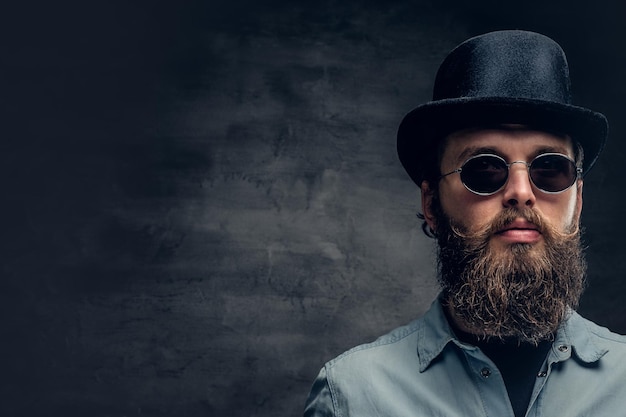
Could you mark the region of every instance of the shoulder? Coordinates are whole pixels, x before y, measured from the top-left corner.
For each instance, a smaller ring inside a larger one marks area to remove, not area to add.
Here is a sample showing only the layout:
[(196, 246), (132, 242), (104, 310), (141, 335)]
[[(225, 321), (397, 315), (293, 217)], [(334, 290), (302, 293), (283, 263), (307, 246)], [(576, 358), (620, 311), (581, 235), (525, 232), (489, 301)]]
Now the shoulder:
[[(366, 373), (371, 377), (373, 373), (379, 371), (387, 374), (391, 371), (403, 372), (415, 369), (422, 373), (432, 359), (440, 354), (445, 346), (452, 340), (453, 336), (439, 300), (435, 299), (429, 309), (420, 317), (402, 326), (396, 328), (372, 342), (360, 345), (353, 348), (326, 363), (325, 367), (329, 375), (333, 374), (333, 370), (340, 369), (342, 374), (353, 369), (357, 373)], [(367, 366), (367, 370), (362, 369), (365, 362)]]
[(584, 318), (577, 313), (573, 313), (566, 323), (563, 329), (564, 338), (556, 341), (560, 342), (570, 343), (574, 348), (579, 358), (588, 363), (592, 363), (598, 361), (601, 357), (606, 361), (612, 361), (612, 358), (620, 358), (626, 355), (626, 336), (621, 335), (611, 331), (607, 328), (599, 325), (590, 320)]
[(386, 403), (390, 399), (378, 398), (388, 392), (388, 388), (397, 385), (397, 381), (411, 379), (407, 376), (418, 374), (417, 346), (422, 319), (418, 319), (406, 325), (397, 328), (371, 342), (354, 347), (326, 363), (314, 383), (305, 407), (305, 416), (342, 416), (350, 414), (359, 415), (362, 408), (374, 403)]
[(590, 320), (584, 319), (587, 323), (590, 333), (594, 335), (600, 343), (607, 345), (607, 347), (611, 347), (617, 349), (622, 349), (626, 350), (626, 336), (612, 331), (605, 327), (599, 325), (595, 323)]
[(590, 320), (583, 317), (579, 316), (582, 324), (586, 327), (589, 332), (598, 342), (607, 344), (613, 346), (626, 349), (626, 336), (621, 334), (616, 333), (612, 331), (606, 327), (600, 325)]
[(406, 356), (417, 356), (417, 346), (419, 337), (419, 333), (422, 326), (422, 319), (420, 318), (402, 326), (396, 328), (372, 342), (356, 346), (326, 363), (325, 367), (327, 372), (331, 373), (338, 368), (345, 370), (345, 368), (353, 368), (358, 371), (363, 363), (367, 363), (370, 367), (379, 362), (385, 361), (387, 363), (390, 358), (402, 358), (406, 359)]

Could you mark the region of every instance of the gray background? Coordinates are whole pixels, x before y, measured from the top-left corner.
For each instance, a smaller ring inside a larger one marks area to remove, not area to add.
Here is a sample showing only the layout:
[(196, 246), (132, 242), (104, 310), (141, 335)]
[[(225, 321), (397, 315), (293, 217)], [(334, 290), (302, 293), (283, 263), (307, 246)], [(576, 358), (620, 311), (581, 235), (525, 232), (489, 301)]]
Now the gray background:
[(210, 2), (22, 2), (3, 13), (1, 187), (3, 199), (0, 367), (0, 414), (10, 416), (299, 416), (312, 380), (324, 362), (356, 344), (365, 342), (422, 314), (436, 294), (432, 242), (423, 236), (415, 214), (419, 207), (418, 191), (402, 170), (395, 153), (395, 132), (402, 115), (429, 98), (436, 68), (449, 49), (471, 35), (502, 28), (536, 29), (557, 39), (569, 55), (576, 102), (601, 111), (611, 120), (611, 138), (604, 155), (586, 180), (584, 218), (591, 282), (580, 309), (587, 316), (619, 332), (626, 332), (623, 190), (624, 179), (625, 9), (616, 2), (600, 7), (600, 2), (513, 2), (412, 1), (283, 1), (259, 2), (237, 0)]

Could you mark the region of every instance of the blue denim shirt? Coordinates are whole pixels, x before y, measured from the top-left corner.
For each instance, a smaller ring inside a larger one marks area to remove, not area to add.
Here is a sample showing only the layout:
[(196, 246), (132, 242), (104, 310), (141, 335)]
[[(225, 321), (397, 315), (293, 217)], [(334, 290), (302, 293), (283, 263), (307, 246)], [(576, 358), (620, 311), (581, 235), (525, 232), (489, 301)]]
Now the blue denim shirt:
[[(457, 340), (446, 319), (440, 302), (436, 300), (424, 316), (379, 338), (374, 342), (356, 347), (325, 364), (314, 383), (305, 407), (304, 417), (359, 417), (374, 416), (397, 417), (433, 416), (458, 417), (479, 416), (514, 417), (502, 376), (492, 361), (477, 348)], [(626, 338), (597, 325), (573, 312), (559, 330), (536, 380), (526, 415), (534, 417), (543, 416), (573, 417), (578, 416), (626, 416)]]

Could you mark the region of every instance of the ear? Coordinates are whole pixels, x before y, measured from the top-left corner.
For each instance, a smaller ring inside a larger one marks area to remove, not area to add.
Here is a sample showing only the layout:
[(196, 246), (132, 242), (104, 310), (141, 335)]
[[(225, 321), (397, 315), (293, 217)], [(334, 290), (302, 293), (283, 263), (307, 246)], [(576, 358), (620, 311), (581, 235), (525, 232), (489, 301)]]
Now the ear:
[(582, 201), (583, 187), (583, 180), (579, 178), (576, 185), (577, 189), (576, 204), (576, 211), (577, 217), (579, 220), (582, 212), (583, 199)]
[(436, 217), (434, 214), (433, 208), (434, 190), (430, 188), (430, 184), (426, 181), (422, 181), (421, 186), (421, 195), (422, 211), (425, 220), (431, 230), (436, 231)]

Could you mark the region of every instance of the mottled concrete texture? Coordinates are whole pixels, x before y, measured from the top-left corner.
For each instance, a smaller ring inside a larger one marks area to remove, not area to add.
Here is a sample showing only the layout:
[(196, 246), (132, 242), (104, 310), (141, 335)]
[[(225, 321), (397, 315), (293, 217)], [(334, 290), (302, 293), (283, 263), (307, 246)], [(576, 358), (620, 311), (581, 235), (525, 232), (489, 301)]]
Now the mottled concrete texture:
[(589, 3), (524, 3), (523, 11), (494, 2), (365, 1), (275, 2), (77, 2), (14, 5), (6, 17), (3, 53), (2, 217), (4, 221), (2, 245), (0, 414), (4, 416), (299, 416), (312, 380), (323, 363), (355, 344), (365, 342), (422, 314), (436, 294), (432, 242), (422, 235), (417, 217), (419, 195), (396, 159), (395, 133), (403, 114), (429, 98), (436, 68), (449, 49), (468, 36), (500, 28), (531, 28), (555, 37), (569, 53), (576, 102), (605, 112), (611, 120), (611, 140), (596, 169), (586, 178), (584, 219), (589, 250), (590, 286), (580, 310), (589, 317), (622, 333), (626, 330), (623, 192), (625, 141), (624, 106), (626, 65), (621, 41), (626, 37), (623, 5), (594, 10)]

